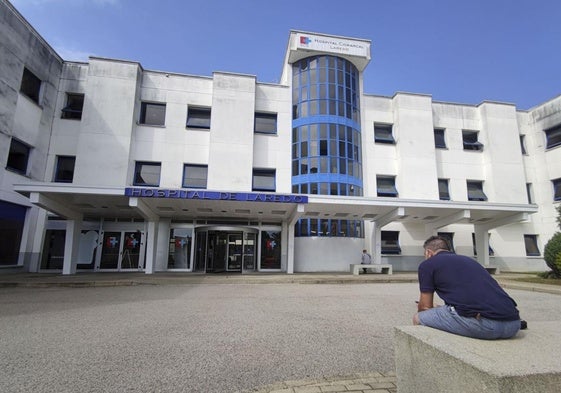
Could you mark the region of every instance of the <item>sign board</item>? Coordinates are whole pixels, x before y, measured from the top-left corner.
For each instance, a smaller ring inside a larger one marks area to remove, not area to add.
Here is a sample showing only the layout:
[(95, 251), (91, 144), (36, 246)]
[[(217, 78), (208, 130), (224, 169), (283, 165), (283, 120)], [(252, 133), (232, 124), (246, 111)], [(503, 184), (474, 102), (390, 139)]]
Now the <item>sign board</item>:
[(148, 198), (169, 198), (178, 199), (201, 200), (224, 200), (246, 202), (262, 202), (285, 203), (308, 203), (308, 196), (304, 195), (290, 194), (260, 193), (227, 192), (200, 190), (188, 190), (149, 188), (125, 188), (125, 196), (131, 197)]
[(297, 49), (303, 49), (323, 52), (327, 52), (344, 55), (358, 56), (368, 58), (369, 56), (369, 48), (370, 44), (366, 42), (335, 37), (321, 36), (311, 34), (299, 33), (296, 36), (296, 45)]

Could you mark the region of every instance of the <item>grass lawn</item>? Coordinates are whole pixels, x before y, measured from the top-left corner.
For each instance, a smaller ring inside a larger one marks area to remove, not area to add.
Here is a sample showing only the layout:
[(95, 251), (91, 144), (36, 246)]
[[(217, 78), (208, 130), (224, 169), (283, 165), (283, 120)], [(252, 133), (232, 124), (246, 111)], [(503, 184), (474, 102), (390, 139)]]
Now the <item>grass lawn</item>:
[(561, 279), (547, 278), (542, 278), (537, 276), (531, 277), (533, 276), (525, 276), (527, 277), (513, 278), (514, 281), (517, 281), (535, 283), (541, 284), (556, 285), (561, 285)]

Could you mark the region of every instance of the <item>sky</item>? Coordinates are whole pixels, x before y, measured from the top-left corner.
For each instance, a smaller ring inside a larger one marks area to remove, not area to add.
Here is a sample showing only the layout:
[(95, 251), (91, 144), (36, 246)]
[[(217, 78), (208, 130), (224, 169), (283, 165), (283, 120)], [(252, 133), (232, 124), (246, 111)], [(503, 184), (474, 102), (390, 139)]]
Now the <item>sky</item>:
[(11, 0), (14, 6), (52, 47), (66, 60), (87, 61), (89, 55), (140, 62), (144, 69), (194, 75), (209, 76), (218, 71), (256, 75), (258, 82), (275, 83), (279, 82), (290, 30), (322, 33), (371, 40), (371, 60), (364, 72), (364, 93), (392, 97), (397, 91), (432, 95), (433, 100), (476, 105), (486, 100), (513, 103), (520, 109), (529, 109), (561, 94), (561, 0), (237, 0)]

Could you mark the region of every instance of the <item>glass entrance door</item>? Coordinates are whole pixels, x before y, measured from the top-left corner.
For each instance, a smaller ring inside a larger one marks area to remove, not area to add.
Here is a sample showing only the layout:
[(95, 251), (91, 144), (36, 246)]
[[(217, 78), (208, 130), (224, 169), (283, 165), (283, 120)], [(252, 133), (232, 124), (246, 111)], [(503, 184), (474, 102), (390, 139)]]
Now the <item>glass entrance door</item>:
[(208, 273), (212, 272), (216, 273), (223, 272), (251, 272), (256, 270), (257, 266), (256, 259), (257, 235), (258, 231), (256, 229), (244, 227), (230, 227), (215, 226), (211, 227), (201, 227), (195, 228), (195, 254), (194, 258), (195, 262), (194, 270)]
[(120, 256), (121, 250), (121, 232), (104, 232), (103, 238), (103, 242), (101, 258), (99, 268), (102, 269), (117, 269), (119, 265)]
[(103, 235), (103, 243), (101, 256), (100, 260), (99, 269), (118, 270), (137, 270), (143, 267), (141, 252), (142, 237), (143, 233), (138, 231), (106, 231)]
[(242, 264), (243, 248), (242, 249), (243, 242), (243, 238), (241, 233), (237, 233), (233, 234), (228, 234), (228, 253), (227, 258), (228, 264), (227, 271), (241, 271)]

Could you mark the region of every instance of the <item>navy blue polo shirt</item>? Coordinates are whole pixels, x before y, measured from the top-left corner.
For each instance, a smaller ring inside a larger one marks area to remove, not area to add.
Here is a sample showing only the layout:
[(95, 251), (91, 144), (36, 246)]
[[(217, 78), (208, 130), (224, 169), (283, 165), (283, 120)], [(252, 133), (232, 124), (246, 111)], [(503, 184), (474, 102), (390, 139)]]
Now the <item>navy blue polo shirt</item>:
[(520, 319), (516, 303), (499, 285), (481, 264), (469, 257), (443, 251), (421, 263), (418, 270), (419, 283), (421, 292), (430, 293), (436, 292), (447, 305), (454, 306), (459, 315), (467, 317), (475, 317), (478, 313), (483, 317), (496, 320), (504, 320), (508, 321)]

